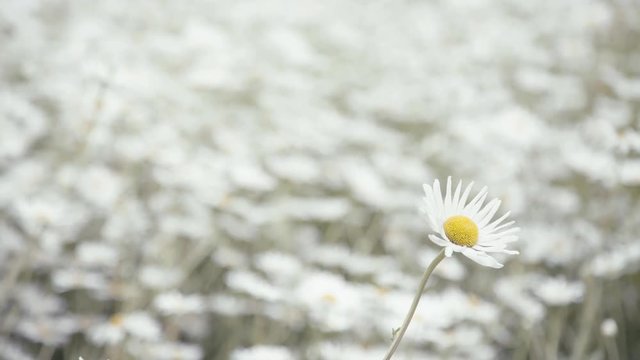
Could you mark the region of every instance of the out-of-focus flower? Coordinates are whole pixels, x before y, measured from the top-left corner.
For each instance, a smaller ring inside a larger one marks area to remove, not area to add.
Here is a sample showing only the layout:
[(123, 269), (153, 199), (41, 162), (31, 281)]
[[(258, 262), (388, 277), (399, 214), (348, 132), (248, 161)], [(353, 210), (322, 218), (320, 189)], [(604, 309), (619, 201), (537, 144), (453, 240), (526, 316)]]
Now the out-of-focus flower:
[(2, 337), (0, 337), (0, 349), (2, 349), (2, 356), (8, 360), (33, 360), (33, 356), (26, 351), (17, 343), (12, 340)]
[(204, 356), (203, 350), (198, 345), (178, 342), (133, 342), (128, 347), (129, 352), (137, 358), (142, 359), (175, 360), (175, 359), (184, 360), (201, 360)]
[(62, 316), (58, 317), (41, 317), (30, 319), (24, 319), (19, 322), (17, 326), (18, 333), (34, 342), (49, 345), (61, 345), (67, 342), (73, 333), (78, 332), (79, 324), (75, 317), (67, 316)]
[(67, 269), (60, 269), (53, 272), (51, 279), (55, 289), (60, 292), (64, 292), (73, 289), (86, 289), (96, 291), (102, 291), (108, 289), (108, 280), (102, 273), (91, 271), (85, 271), (72, 268)]
[(227, 274), (226, 281), (229, 287), (266, 301), (273, 301), (280, 300), (283, 296), (282, 290), (274, 286), (258, 275), (252, 272), (243, 270), (236, 270)]
[(74, 174), (78, 179), (77, 188), (80, 194), (90, 203), (98, 208), (107, 210), (112, 208), (118, 199), (123, 190), (124, 186), (122, 178), (109, 168), (102, 166), (93, 166), (87, 169), (78, 170), (78, 174)]
[(292, 360), (296, 358), (290, 350), (282, 346), (262, 345), (234, 350), (229, 358), (232, 360)]
[(548, 305), (557, 306), (565, 305), (576, 302), (579, 302), (582, 298), (584, 291), (584, 285), (579, 282), (572, 282), (567, 280), (563, 277), (552, 278), (542, 279), (533, 289), (534, 293)]
[(141, 283), (150, 288), (157, 290), (162, 290), (175, 287), (184, 279), (184, 275), (180, 269), (177, 269), (152, 265), (149, 265), (142, 268), (138, 276)]
[(300, 276), (303, 272), (304, 267), (298, 259), (288, 254), (274, 251), (268, 251), (258, 256), (255, 260), (256, 266), (263, 271), (276, 283), (288, 284)]
[(587, 274), (605, 278), (613, 279), (623, 275), (635, 272), (640, 268), (640, 243), (635, 242), (624, 244), (620, 244), (611, 251), (600, 253), (588, 262), (582, 271)]
[(268, 160), (267, 165), (270, 171), (280, 178), (297, 183), (312, 183), (318, 180), (321, 174), (319, 167), (312, 157), (301, 154), (295, 155), (274, 155)]
[(26, 285), (15, 290), (14, 295), (21, 309), (31, 315), (39, 316), (55, 314), (64, 311), (66, 308), (64, 301), (59, 297), (53, 294), (48, 293), (42, 289), (33, 285)]
[(312, 353), (316, 354), (320, 359), (333, 360), (360, 360), (377, 358), (381, 358), (385, 355), (386, 347), (376, 347), (358, 346), (357, 344), (349, 343), (323, 342), (318, 344), (312, 349)]
[(195, 314), (203, 312), (204, 308), (205, 308), (203, 298), (197, 295), (186, 295), (176, 291), (172, 291), (160, 294), (154, 299), (153, 303), (155, 308), (162, 313), (168, 315), (176, 315)]
[(118, 264), (118, 252), (116, 248), (109, 244), (95, 241), (96, 242), (86, 242), (79, 244), (76, 250), (76, 255), (80, 262), (89, 267), (100, 267), (111, 268)]
[(117, 344), (123, 340), (127, 334), (131, 335), (133, 338), (150, 341), (159, 340), (161, 333), (161, 328), (157, 320), (147, 313), (142, 311), (137, 311), (126, 314), (115, 314), (106, 321), (95, 325), (89, 328), (87, 334), (89, 338), (94, 344), (99, 345)]
[(530, 279), (518, 277), (501, 279), (495, 284), (495, 291), (499, 300), (514, 311), (524, 319), (527, 326), (531, 325), (539, 321), (545, 316), (546, 310), (543, 304), (527, 292), (527, 285)]
[(614, 319), (610, 318), (606, 318), (601, 324), (600, 329), (602, 335), (606, 337), (613, 337), (617, 335), (618, 329), (617, 323)]
[(248, 313), (249, 303), (246, 299), (229, 295), (223, 294), (216, 294), (218, 295), (211, 296), (209, 300), (209, 306), (212, 311), (216, 313), (228, 316), (236, 316), (243, 315)]
[(436, 244), (445, 248), (445, 254), (450, 257), (453, 252), (459, 252), (474, 261), (482, 265), (495, 268), (500, 268), (504, 266), (487, 253), (496, 253), (517, 254), (517, 251), (507, 249), (507, 244), (518, 240), (517, 233), (520, 229), (512, 226), (515, 221), (503, 222), (510, 215), (509, 211), (496, 220), (491, 221), (502, 202), (495, 198), (482, 207), (487, 195), (486, 186), (467, 204), (467, 199), (474, 183), (469, 184), (461, 195), (462, 181), (458, 184), (453, 194), (450, 176), (447, 180), (446, 194), (443, 199), (439, 180), (435, 180), (433, 186), (425, 185), (425, 206), (424, 210), (431, 228), (437, 234), (430, 234), (429, 238)]
[(361, 294), (354, 285), (346, 281), (341, 277), (331, 273), (325, 272), (317, 272), (306, 275), (301, 282), (293, 292), (292, 300), (296, 303), (303, 305), (303, 309), (309, 314), (311, 318), (323, 328), (332, 331), (343, 331), (352, 328), (358, 323), (358, 319), (364, 316), (366, 311), (363, 305), (363, 299)]

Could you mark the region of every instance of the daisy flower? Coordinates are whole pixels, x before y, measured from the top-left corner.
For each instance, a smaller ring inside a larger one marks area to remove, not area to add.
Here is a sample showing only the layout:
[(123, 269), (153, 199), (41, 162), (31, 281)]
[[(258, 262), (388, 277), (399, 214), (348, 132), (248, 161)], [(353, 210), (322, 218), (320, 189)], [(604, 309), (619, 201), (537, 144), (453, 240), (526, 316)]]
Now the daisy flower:
[(459, 252), (474, 261), (482, 265), (494, 268), (500, 268), (504, 266), (488, 253), (495, 253), (518, 254), (517, 251), (507, 249), (507, 244), (518, 240), (517, 232), (521, 229), (512, 226), (514, 221), (503, 222), (508, 218), (510, 211), (492, 221), (502, 201), (493, 199), (483, 206), (487, 196), (487, 187), (483, 188), (471, 201), (467, 201), (473, 186), (473, 182), (462, 191), (462, 182), (460, 181), (454, 191), (452, 191), (451, 177), (448, 177), (444, 198), (442, 193), (439, 180), (435, 180), (433, 186), (424, 185), (425, 195), (424, 199), (425, 203), (423, 210), (426, 214), (429, 225), (434, 234), (429, 235), (430, 240), (436, 244), (445, 248), (445, 254), (448, 258), (454, 252)]

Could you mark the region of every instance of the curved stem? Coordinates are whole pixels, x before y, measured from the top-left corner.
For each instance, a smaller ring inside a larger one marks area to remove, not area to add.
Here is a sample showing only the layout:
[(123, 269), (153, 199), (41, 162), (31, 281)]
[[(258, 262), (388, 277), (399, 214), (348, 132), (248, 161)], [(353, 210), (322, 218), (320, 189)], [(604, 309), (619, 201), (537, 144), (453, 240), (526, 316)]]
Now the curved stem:
[(409, 310), (400, 329), (395, 332), (393, 341), (383, 360), (389, 360), (397, 349), (411, 321), (427, 282), (431, 274), (435, 268), (445, 257), (445, 250), (444, 247), (427, 268), (421, 280), (416, 294)]

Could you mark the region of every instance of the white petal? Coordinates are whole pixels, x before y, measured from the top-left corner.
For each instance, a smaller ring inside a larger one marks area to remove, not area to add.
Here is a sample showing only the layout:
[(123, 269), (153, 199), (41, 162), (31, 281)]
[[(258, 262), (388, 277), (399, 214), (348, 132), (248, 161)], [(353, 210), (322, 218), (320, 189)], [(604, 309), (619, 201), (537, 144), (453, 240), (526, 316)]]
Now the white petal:
[(423, 198), (424, 204), (424, 206), (420, 208), (424, 214), (430, 217), (434, 217), (435, 211), (432, 200), (426, 196)]
[(493, 268), (502, 268), (504, 265), (500, 263), (495, 259), (491, 256), (483, 252), (475, 250), (471, 248), (465, 248), (462, 252), (465, 256), (477, 263), (481, 265)]
[(451, 177), (450, 175), (447, 179), (446, 191), (445, 198), (444, 209), (445, 213), (447, 216), (451, 214), (452, 206), (452, 188), (451, 190), (452, 185), (451, 181)]
[(433, 188), (434, 198), (434, 203), (438, 214), (443, 214), (444, 210), (444, 206), (443, 201), (442, 194), (440, 186), (440, 182), (437, 178), (434, 182)]
[(510, 211), (507, 211), (505, 214), (498, 219), (492, 222), (492, 223), (485, 227), (486, 231), (489, 232), (493, 231), (496, 227), (510, 215)]
[(423, 206), (425, 207), (419, 207), (420, 212), (421, 212), (425, 215), (426, 219), (428, 225), (431, 230), (436, 231), (437, 227), (435, 220), (435, 218), (433, 215), (433, 211), (429, 210), (427, 206)]
[(482, 197), (471, 207), (465, 208), (465, 211), (468, 216), (472, 217), (476, 217), (479, 211), (487, 197), (488, 193), (484, 193)]
[(516, 235), (509, 235), (507, 236), (494, 238), (483, 236), (479, 239), (478, 244), (482, 245), (483, 246), (495, 246), (498, 244), (506, 244), (514, 242), (519, 240), (519, 237)]
[(437, 231), (438, 225), (437, 227), (438, 211), (435, 205), (433, 193), (433, 189), (424, 183), (423, 187), (425, 192), (425, 196), (423, 199), (425, 203), (425, 213), (427, 216), (429, 224), (432, 230)]
[(513, 255), (519, 254), (519, 252), (515, 250), (512, 250), (506, 249), (506, 244), (501, 244), (497, 246), (489, 246), (475, 245), (473, 248), (476, 250), (488, 253), (503, 253)]
[(448, 241), (441, 238), (436, 235), (432, 234), (429, 234), (428, 236), (430, 240), (439, 246), (446, 247), (450, 245), (450, 244)]
[(434, 203), (433, 190), (431, 186), (426, 184), (423, 184), (423, 189), (425, 193), (425, 201), (426, 201), (433, 205)]
[(457, 213), (459, 208), (460, 208), (460, 195), (462, 182), (461, 179), (456, 187), (455, 193), (453, 197), (452, 204), (452, 212)]
[(498, 233), (494, 233), (488, 234), (483, 235), (483, 238), (490, 241), (505, 237), (509, 235), (513, 235), (521, 230), (517, 227), (514, 228), (511, 228)]
[(510, 221), (497, 227), (493, 230), (494, 232), (505, 228), (514, 224), (515, 224), (515, 221), (511, 220), (513, 221)]
[(462, 211), (466, 205), (466, 202), (472, 188), (474, 184), (474, 182), (471, 182), (466, 188), (461, 198), (460, 198), (458, 210), (457, 208), (456, 212), (458, 212), (458, 213)]
[(486, 226), (493, 217), (501, 205), (501, 201), (498, 199), (494, 199), (486, 205), (484, 209), (478, 214), (478, 227), (482, 227)]
[(428, 214), (429, 225), (432, 231), (439, 231), (439, 227), (435, 217), (431, 214)]
[[(487, 187), (483, 187), (479, 193), (467, 204), (463, 210), (464, 212), (468, 213), (473, 209), (477, 207), (479, 209), (480, 205), (481, 206), (485, 199), (487, 194)], [(475, 209), (474, 213), (478, 211), (476, 210)]]
[(451, 256), (453, 252), (453, 248), (449, 246), (445, 248), (445, 256), (447, 257), (451, 257)]
[(458, 245), (450, 241), (446, 236), (446, 234), (442, 233), (440, 234), (443, 239), (448, 242), (448, 248), (451, 248), (451, 251), (454, 252), (461, 252), (467, 247)]

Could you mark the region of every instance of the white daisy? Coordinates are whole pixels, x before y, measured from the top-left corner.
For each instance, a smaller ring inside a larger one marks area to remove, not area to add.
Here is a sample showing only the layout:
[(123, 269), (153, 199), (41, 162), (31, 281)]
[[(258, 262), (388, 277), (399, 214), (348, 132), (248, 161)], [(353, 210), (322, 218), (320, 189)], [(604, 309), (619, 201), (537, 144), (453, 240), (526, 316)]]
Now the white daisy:
[(517, 232), (520, 228), (512, 227), (514, 221), (504, 222), (511, 212), (508, 212), (496, 220), (492, 221), (502, 201), (494, 198), (483, 207), (487, 194), (487, 190), (485, 186), (470, 202), (466, 203), (474, 183), (469, 184), (461, 194), (462, 182), (459, 182), (454, 192), (452, 192), (451, 176), (447, 180), (446, 193), (443, 199), (439, 180), (435, 180), (433, 186), (424, 185), (425, 195), (425, 206), (423, 210), (426, 213), (429, 225), (436, 234), (430, 234), (429, 238), (436, 244), (445, 248), (445, 255), (450, 257), (453, 252), (459, 252), (474, 261), (482, 265), (500, 269), (503, 265), (487, 253), (497, 253), (518, 254), (517, 251), (506, 249), (507, 244), (518, 240)]

